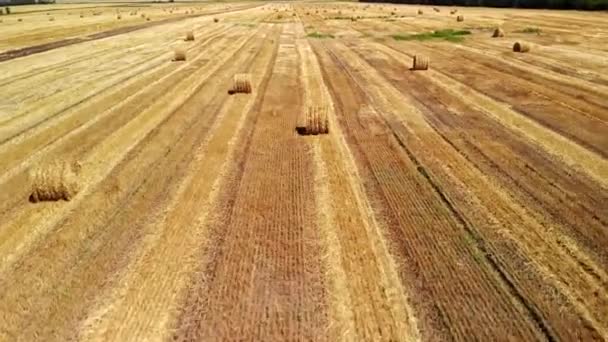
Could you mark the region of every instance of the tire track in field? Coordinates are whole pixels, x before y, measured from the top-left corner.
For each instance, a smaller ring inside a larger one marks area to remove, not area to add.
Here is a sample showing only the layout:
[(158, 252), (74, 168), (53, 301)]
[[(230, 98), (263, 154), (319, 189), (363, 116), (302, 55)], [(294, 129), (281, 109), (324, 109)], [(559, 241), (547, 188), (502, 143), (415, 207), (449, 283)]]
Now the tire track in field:
[[(19, 260), (10, 270), (12, 277), (0, 282), (4, 298), (1, 312), (12, 330), (38, 336), (73, 336), (72, 328), (95, 295), (113, 280), (112, 274), (127, 262), (131, 248), (148, 233), (150, 217), (142, 216), (142, 212), (159, 213), (178, 186), (178, 180), (188, 172), (187, 164), (193, 159), (193, 151), (204, 139), (215, 118), (216, 111), (212, 109), (205, 115), (200, 115), (198, 108), (205, 107), (205, 103), (214, 98), (206, 91), (207, 87), (198, 83), (199, 75), (195, 73), (190, 77), (195, 83), (195, 91), (192, 96), (188, 96), (186, 102), (159, 123), (150, 123), (154, 128), (101, 182), (98, 186), (99, 190), (89, 193), (79, 212), (66, 217), (54, 235), (32, 247), (33, 254)], [(22, 291), (28, 292), (28, 300), (20, 306), (24, 311), (10, 313), (11, 303), (18, 302)], [(208, 74), (223, 69), (220, 63), (211, 72), (203, 68), (202, 73)], [(243, 48), (248, 39), (233, 49)], [(228, 52), (223, 59), (230, 63)], [(21, 289), (10, 285), (20, 283)], [(48, 266), (48, 259), (55, 260)]]
[[(175, 339), (182, 340), (187, 339), (221, 340), (227, 338), (267, 340), (272, 339), (325, 340), (326, 320), (325, 291), (320, 266), (319, 253), (320, 247), (313, 219), (314, 203), (313, 194), (308, 190), (312, 188), (312, 161), (304, 143), (294, 133), (295, 114), (300, 108), (300, 86), (295, 73), (298, 61), (292, 24), (288, 24), (280, 38), (276, 63), (261, 101), (254, 107), (255, 115), (254, 127), (248, 135), (250, 142), (238, 150), (235, 168), (230, 171), (226, 202), (220, 201), (218, 223), (212, 227), (212, 247), (186, 298), (185, 309), (178, 324)], [(290, 89), (297, 95), (287, 99), (280, 94), (280, 89)]]
[[(426, 151), (416, 155), (430, 177), (436, 179), (444, 196), (460, 210), (460, 215), (468, 220), (473, 231), (475, 244), (489, 252), (484, 254), (496, 265), (504, 269), (496, 271), (509, 277), (517, 287), (509, 287), (513, 291), (518, 291), (526, 300), (523, 304), (528, 307), (534, 317), (541, 317), (542, 330), (547, 331), (553, 336), (572, 338), (579, 336), (596, 339), (606, 335), (604, 318), (603, 294), (607, 289), (606, 275), (567, 238), (556, 233), (553, 228), (538, 221), (501, 189), (488, 182), (487, 177), (471, 166), (454, 146), (445, 141), (424, 121), (422, 112), (414, 107), (410, 107), (410, 112), (417, 114), (395, 117), (402, 122), (391, 126), (402, 142), (412, 151)], [(389, 85), (381, 89), (373, 89), (378, 99), (383, 99), (394, 114), (409, 101)], [(375, 73), (370, 70), (365, 82), (372, 85), (387, 83)], [(592, 268), (580, 268), (579, 259)], [(349, 55), (346, 60), (357, 60), (356, 56)], [(369, 70), (361, 65), (358, 70)], [(571, 307), (564, 311), (563, 307)]]
[[(392, 252), (398, 259), (402, 281), (411, 294), (423, 339), (481, 338), (494, 336), (498, 333), (524, 336), (528, 339), (539, 338), (539, 333), (521, 305), (513, 298), (505, 284), (498, 282), (485, 263), (479, 259), (479, 252), (467, 242), (469, 237), (462, 226), (448, 209), (411, 160), (398, 148), (381, 116), (376, 117), (377, 125), (384, 128), (379, 135), (375, 135), (364, 127), (355, 114), (365, 105), (376, 107), (377, 98), (363, 90), (357, 73), (363, 72), (364, 66), (352, 66), (354, 57), (336, 43), (316, 50), (322, 64), (344, 122), (341, 126), (348, 127), (349, 144), (358, 150), (358, 161), (362, 170), (368, 196), (374, 199), (374, 204), (387, 222), (388, 231), (384, 232), (393, 244)], [(461, 315), (470, 310), (476, 315)], [(474, 328), (484, 326), (484, 331)]]

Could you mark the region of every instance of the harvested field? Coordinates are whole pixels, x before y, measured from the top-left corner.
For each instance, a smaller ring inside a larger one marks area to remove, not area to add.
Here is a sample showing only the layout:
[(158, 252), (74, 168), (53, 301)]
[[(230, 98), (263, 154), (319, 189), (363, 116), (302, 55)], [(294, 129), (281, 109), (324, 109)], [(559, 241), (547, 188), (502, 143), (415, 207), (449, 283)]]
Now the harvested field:
[(237, 340), (280, 341), (417, 341), (482, 340), (608, 341), (608, 14), (567, 11), (439, 7), (352, 3), (283, 3), (231, 2), (101, 3), (14, 6), (10, 15), (2, 15), (0, 53), (0, 341), (133, 340), (214, 341)]

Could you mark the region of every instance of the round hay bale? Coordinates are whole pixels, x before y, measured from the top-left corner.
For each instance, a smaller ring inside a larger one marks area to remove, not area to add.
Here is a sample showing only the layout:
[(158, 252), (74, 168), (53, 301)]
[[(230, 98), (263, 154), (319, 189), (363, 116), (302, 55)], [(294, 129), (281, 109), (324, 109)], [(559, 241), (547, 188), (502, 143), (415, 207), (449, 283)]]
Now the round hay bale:
[(504, 37), (505, 35), (504, 31), (500, 28), (496, 28), (493, 33), (492, 37)]
[(457, 15), (457, 22), (462, 22), (464, 21), (464, 17), (463, 15), (459, 15), (458, 17)]
[(233, 78), (233, 85), (232, 89), (229, 90), (229, 94), (243, 93), (248, 94), (252, 92), (251, 78), (251, 74), (235, 74)]
[(16, 20), (19, 22), (22, 22), (23, 20), (24, 19), (20, 18)]
[(55, 20), (54, 17), (50, 17), (49, 20), (50, 21), (54, 21)]
[(219, 18), (215, 18), (212, 20), (216, 23), (218, 23), (219, 22)]
[(152, 19), (150, 17), (146, 17), (146, 21), (150, 21)]
[(117, 20), (121, 20), (122, 18), (122, 16), (121, 15), (117, 15)]
[(55, 162), (41, 166), (30, 171), (29, 175), (31, 180), (32, 188), (31, 193), (29, 198), (30, 202), (35, 203), (42, 201), (55, 201), (62, 200), (69, 201), (75, 196), (79, 188), (77, 179), (81, 169), (81, 165), (77, 162), (71, 164), (66, 162)]
[(328, 115), (329, 109), (325, 106), (309, 106), (306, 113), (306, 117), (303, 123), (298, 123), (298, 126), (296, 128), (297, 132), (302, 135), (311, 135), (326, 134), (329, 132), (328, 125)]
[(186, 41), (194, 41), (195, 39), (193, 31), (188, 31), (186, 34), (185, 42)]
[(439, 13), (440, 11), (440, 9), (435, 7), (433, 9), (434, 11)]
[(415, 55), (413, 59), (413, 65), (412, 70), (428, 70), (429, 62), (429, 58), (425, 56), (419, 55)]
[(418, 11), (418, 15), (423, 15), (423, 10), (419, 9)]
[(186, 61), (186, 51), (182, 48), (178, 48), (174, 50), (174, 56), (173, 61)]
[(516, 52), (525, 53), (530, 51), (531, 47), (529, 43), (523, 42), (516, 42), (513, 47), (513, 51)]

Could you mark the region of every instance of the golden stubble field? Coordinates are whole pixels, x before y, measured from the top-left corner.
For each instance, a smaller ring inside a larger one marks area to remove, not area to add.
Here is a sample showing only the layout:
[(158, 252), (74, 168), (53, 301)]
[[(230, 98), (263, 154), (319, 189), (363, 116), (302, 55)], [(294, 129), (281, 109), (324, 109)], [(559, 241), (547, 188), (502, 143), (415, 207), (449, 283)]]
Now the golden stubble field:
[[(112, 340), (116, 341), (189, 340), (407, 341), (418, 340), (608, 340), (608, 32), (608, 14), (562, 11), (436, 7), (345, 3), (234, 3), (124, 4), (69, 4), (13, 7), (13, 12), (0, 18), (0, 341)], [(414, 56), (429, 58), (429, 70), (410, 70)], [(530, 52), (513, 52), (514, 42), (527, 43)], [(505, 37), (491, 37), (499, 26)]]

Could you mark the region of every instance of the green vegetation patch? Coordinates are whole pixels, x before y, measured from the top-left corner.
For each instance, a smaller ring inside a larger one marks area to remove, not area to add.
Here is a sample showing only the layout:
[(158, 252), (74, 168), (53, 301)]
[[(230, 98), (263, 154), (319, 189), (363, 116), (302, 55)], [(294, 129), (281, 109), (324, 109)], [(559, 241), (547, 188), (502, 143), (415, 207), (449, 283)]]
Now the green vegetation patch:
[(539, 34), (542, 32), (540, 28), (534, 27), (528, 27), (521, 30), (515, 32), (521, 33), (538, 34)]
[(308, 37), (321, 39), (330, 38), (332, 39), (335, 38), (333, 35), (329, 34), (325, 34), (317, 32), (312, 32), (307, 35)]
[(408, 41), (412, 40), (423, 41), (436, 39), (440, 39), (453, 42), (460, 42), (464, 40), (462, 36), (471, 34), (471, 32), (467, 30), (461, 30), (446, 29), (424, 33), (407, 35), (398, 34), (396, 35), (392, 35), (391, 37), (396, 40), (403, 40)]

